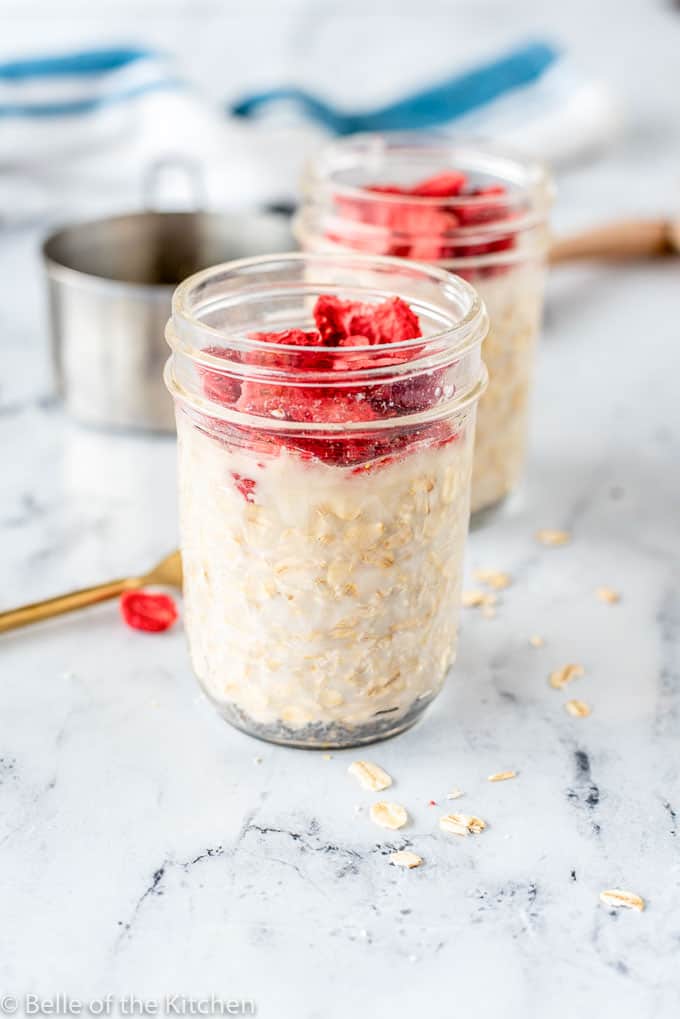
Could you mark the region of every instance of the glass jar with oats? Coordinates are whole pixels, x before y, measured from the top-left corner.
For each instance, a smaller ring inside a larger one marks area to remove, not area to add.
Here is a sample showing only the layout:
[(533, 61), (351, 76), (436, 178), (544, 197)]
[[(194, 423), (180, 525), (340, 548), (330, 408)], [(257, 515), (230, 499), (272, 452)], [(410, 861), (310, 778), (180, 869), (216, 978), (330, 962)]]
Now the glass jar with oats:
[(548, 235), (547, 220), (552, 194), (551, 180), (541, 164), (501, 153), (488, 146), (418, 135), (402, 136), (357, 135), (327, 145), (309, 165), (304, 182), (304, 201), (294, 227), (299, 244), (306, 251), (354, 250), (433, 262), (471, 282), (489, 310), (490, 331), (483, 350), (491, 381), (478, 410), (472, 489), (472, 512), (479, 515), (500, 503), (519, 482), (525, 457), (529, 401), (535, 348), (541, 319)]
[(192, 276), (176, 290), (167, 335), (172, 351), (165, 378), (175, 401), (179, 444), (180, 515), (186, 626), (194, 670), (205, 692), (228, 722), (260, 738), (303, 747), (339, 747), (365, 743), (397, 733), (413, 723), (436, 695), (455, 656), (464, 545), (467, 531), (476, 405), (487, 380), (480, 349), (488, 324), (483, 305), (471, 285), (439, 269), (396, 259), (350, 254), (289, 254), (229, 263)]

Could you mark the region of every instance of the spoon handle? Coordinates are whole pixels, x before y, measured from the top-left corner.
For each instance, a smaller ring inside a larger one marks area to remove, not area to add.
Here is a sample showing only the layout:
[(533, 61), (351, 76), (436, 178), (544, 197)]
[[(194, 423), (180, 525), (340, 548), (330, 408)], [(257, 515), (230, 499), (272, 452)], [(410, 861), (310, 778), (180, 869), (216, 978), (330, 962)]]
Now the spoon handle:
[(65, 594), (5, 611), (0, 613), (0, 632), (4, 632), (51, 618), (55, 616), (102, 602), (116, 597), (125, 591), (141, 586), (142, 578), (123, 578)]
[(612, 223), (586, 231), (576, 235), (559, 239), (553, 243), (549, 255), (550, 263), (558, 263), (582, 259), (599, 259), (630, 260), (655, 257), (669, 254), (677, 250), (675, 245), (672, 224), (663, 220), (632, 220)]

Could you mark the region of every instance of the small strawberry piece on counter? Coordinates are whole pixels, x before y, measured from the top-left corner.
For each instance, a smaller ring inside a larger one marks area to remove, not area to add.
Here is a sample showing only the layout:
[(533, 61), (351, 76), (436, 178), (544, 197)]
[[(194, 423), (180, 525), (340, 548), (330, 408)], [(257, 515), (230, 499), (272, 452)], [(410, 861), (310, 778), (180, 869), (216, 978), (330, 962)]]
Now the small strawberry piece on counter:
[(170, 628), (178, 618), (178, 612), (174, 601), (168, 594), (141, 590), (123, 592), (120, 598), (120, 610), (126, 624), (134, 629), (150, 632), (161, 632)]

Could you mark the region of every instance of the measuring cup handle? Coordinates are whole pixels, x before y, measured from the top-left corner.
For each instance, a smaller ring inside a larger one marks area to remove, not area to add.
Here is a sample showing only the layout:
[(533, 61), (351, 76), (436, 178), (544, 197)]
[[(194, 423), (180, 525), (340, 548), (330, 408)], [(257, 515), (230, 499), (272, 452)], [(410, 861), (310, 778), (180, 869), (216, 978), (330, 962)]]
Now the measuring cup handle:
[(148, 211), (165, 211), (165, 203), (163, 199), (163, 180), (169, 173), (182, 175), (188, 184), (188, 191), (190, 198), (190, 204), (187, 211), (199, 211), (206, 208), (207, 202), (204, 171), (198, 161), (180, 155), (162, 157), (151, 162), (144, 173), (142, 181), (142, 194), (144, 208)]

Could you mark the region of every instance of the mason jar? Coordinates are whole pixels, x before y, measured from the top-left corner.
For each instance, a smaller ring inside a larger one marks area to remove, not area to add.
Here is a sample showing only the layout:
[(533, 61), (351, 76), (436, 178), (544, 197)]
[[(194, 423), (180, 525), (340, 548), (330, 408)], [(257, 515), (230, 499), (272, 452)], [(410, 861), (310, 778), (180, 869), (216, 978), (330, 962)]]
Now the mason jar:
[(472, 282), (487, 307), (491, 327), (483, 349), (490, 381), (479, 407), (472, 487), (472, 512), (479, 515), (500, 503), (518, 483), (524, 465), (533, 364), (542, 311), (552, 185), (545, 168), (539, 163), (499, 152), (488, 145), (423, 136), (356, 135), (331, 143), (309, 164), (303, 183), (304, 199), (295, 224), (295, 236), (304, 251), (350, 250), (412, 258), (434, 263)]
[[(227, 263), (192, 276), (176, 290), (166, 334), (172, 350), (164, 375), (176, 407), (185, 621), (194, 672), (218, 711), (235, 726), (265, 740), (304, 747), (339, 747), (371, 742), (412, 725), (436, 695), (455, 656), (464, 545), (467, 531), (476, 405), (487, 380), (480, 347), (489, 325), (482, 302), (469, 284), (435, 267), (367, 255), (293, 253)], [(315, 332), (323, 308), (356, 309), (349, 337)], [(389, 328), (395, 316), (413, 323), (392, 342), (369, 342), (355, 324), (379, 318)]]

